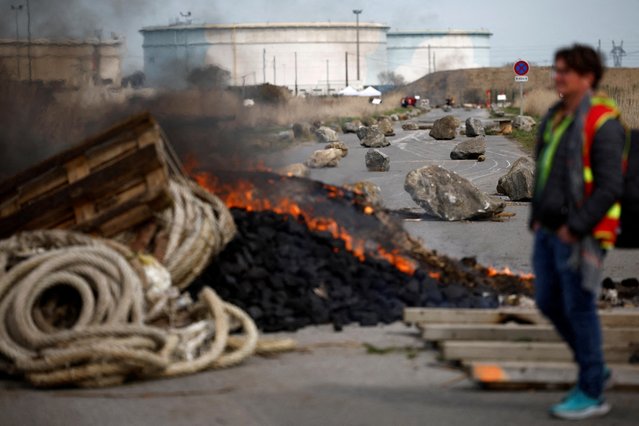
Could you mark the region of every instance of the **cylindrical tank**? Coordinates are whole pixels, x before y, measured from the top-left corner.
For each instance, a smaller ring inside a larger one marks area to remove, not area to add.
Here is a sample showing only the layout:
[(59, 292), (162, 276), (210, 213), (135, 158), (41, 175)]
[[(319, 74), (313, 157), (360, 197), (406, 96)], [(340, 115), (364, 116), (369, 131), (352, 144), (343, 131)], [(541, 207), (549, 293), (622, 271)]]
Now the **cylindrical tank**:
[(486, 30), (469, 31), (455, 30), (439, 31), (388, 32), (388, 62), (389, 70), (401, 75), (409, 82), (416, 80), (431, 72), (453, 69), (474, 68), (486, 67), (490, 66), (490, 38), (492, 34)]
[[(236, 85), (249, 85), (267, 83), (287, 86), (294, 91), (297, 84), (298, 92), (317, 93), (334, 93), (345, 87), (348, 73), (348, 82), (352, 87), (379, 83), (378, 74), (387, 70), (387, 26), (374, 23), (360, 23), (359, 27), (354, 23), (262, 23), (258, 24), (217, 25), (183, 25), (148, 27), (141, 30), (144, 38), (145, 73), (150, 84), (176, 87), (184, 83), (184, 76), (194, 69), (208, 65), (216, 65), (230, 72), (230, 83)], [(360, 79), (357, 78), (357, 34), (358, 30), (360, 43)]]

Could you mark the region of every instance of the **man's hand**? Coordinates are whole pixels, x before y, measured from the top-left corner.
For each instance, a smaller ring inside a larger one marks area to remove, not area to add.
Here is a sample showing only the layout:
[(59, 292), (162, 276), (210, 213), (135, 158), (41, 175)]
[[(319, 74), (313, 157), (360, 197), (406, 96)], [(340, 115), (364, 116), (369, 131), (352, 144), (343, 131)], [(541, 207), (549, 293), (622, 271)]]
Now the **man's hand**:
[(568, 244), (574, 244), (578, 242), (579, 238), (572, 233), (569, 229), (567, 225), (564, 225), (558, 230), (557, 235), (558, 237), (563, 243)]

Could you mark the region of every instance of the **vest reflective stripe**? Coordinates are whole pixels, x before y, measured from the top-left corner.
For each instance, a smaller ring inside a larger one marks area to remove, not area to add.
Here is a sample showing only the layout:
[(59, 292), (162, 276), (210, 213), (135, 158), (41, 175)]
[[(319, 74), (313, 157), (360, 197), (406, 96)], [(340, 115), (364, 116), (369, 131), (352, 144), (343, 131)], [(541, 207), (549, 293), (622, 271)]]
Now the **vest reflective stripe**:
[(536, 191), (539, 193), (543, 190), (549, 177), (556, 151), (565, 132), (573, 121), (573, 117), (567, 115), (557, 127), (553, 129), (553, 126), (549, 123), (547, 123), (543, 136), (544, 144), (544, 149), (541, 155), (539, 175), (537, 179)]
[[(595, 182), (591, 162), (591, 151), (596, 132), (607, 122), (612, 119), (617, 119), (621, 116), (613, 99), (598, 97), (592, 98), (592, 105), (586, 117), (583, 135), (583, 151), (584, 185), (585, 199), (591, 195), (594, 190)], [(620, 223), (621, 211), (621, 204), (617, 201), (610, 209), (605, 216), (595, 227), (593, 231), (593, 236), (600, 241), (601, 245), (604, 249), (612, 249), (617, 238)], [(625, 154), (621, 165), (623, 169), (627, 166), (623, 162), (626, 156)]]

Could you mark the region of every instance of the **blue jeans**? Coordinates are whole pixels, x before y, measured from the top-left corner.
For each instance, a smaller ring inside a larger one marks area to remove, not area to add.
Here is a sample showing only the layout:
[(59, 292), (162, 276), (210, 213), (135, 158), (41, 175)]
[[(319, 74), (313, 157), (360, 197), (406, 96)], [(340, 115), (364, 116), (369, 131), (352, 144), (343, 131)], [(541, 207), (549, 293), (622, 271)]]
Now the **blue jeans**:
[(536, 302), (539, 309), (554, 325), (557, 331), (569, 346), (579, 367), (578, 387), (589, 396), (597, 399), (601, 397), (603, 391), (604, 369), (601, 328), (594, 294), (582, 288), (580, 273), (569, 264), (569, 259), (575, 246), (562, 242), (554, 232), (542, 229), (536, 232), (534, 245), (533, 266), (535, 274)]

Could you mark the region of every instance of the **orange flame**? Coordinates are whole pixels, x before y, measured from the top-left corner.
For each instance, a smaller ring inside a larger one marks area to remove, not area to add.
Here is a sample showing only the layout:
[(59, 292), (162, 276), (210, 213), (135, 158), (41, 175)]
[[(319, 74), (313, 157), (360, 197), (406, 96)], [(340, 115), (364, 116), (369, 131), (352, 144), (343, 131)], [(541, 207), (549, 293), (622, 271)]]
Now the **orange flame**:
[(486, 274), (490, 277), (494, 277), (499, 275), (506, 276), (516, 276), (524, 280), (532, 280), (535, 278), (534, 274), (529, 274), (531, 273), (526, 274), (514, 273), (510, 268), (506, 267), (500, 270), (493, 267), (486, 267)]
[[(185, 167), (199, 185), (221, 197), (228, 208), (240, 208), (250, 212), (259, 211), (272, 211), (279, 214), (289, 214), (295, 217), (302, 217), (310, 230), (321, 232), (327, 232), (334, 238), (344, 241), (346, 250), (353, 254), (356, 258), (363, 262), (366, 258), (365, 241), (357, 240), (343, 227), (337, 222), (331, 218), (321, 217), (316, 217), (310, 212), (304, 210), (295, 202), (286, 198), (282, 198), (274, 202), (256, 195), (256, 188), (252, 183), (246, 180), (240, 180), (233, 183), (232, 188), (224, 187), (217, 178), (206, 173), (194, 172), (193, 162), (186, 162)], [(398, 250), (389, 251), (379, 246), (374, 255), (389, 262), (402, 272), (411, 276), (416, 269), (415, 262), (401, 255)], [(339, 198), (345, 195), (344, 191), (337, 187), (325, 185), (329, 198)], [(364, 213), (371, 216), (375, 210), (371, 207), (364, 207)]]

